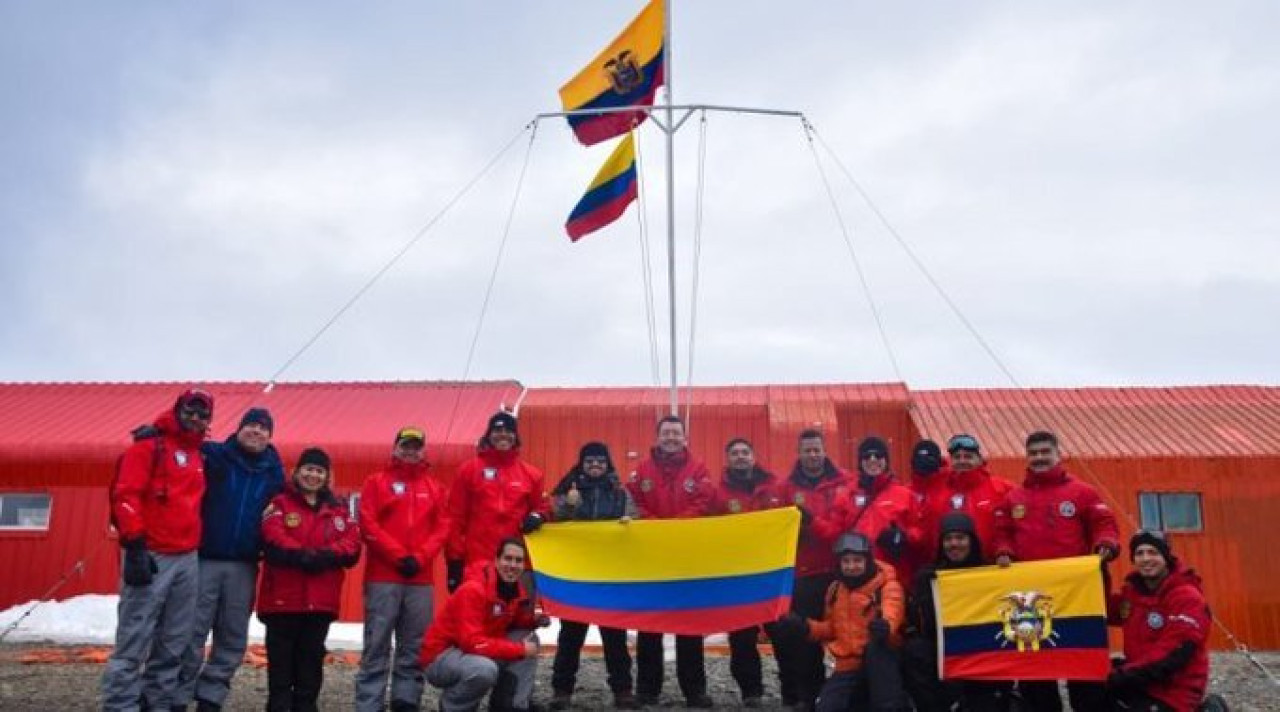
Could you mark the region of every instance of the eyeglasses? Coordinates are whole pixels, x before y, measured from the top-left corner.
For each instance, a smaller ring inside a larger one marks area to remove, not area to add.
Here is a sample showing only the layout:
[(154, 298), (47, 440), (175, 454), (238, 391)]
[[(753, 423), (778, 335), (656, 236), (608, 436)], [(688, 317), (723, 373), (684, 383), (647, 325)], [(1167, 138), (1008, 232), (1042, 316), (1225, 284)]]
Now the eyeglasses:
[(181, 413), (184, 417), (197, 418), (203, 420), (207, 420), (211, 418), (211, 411), (209, 408), (198, 406), (185, 406), (181, 408)]
[(584, 457), (582, 461), (584, 466), (599, 465), (604, 466), (608, 464), (608, 459), (604, 457), (594, 456), (587, 456), (589, 457)]
[(887, 455), (885, 453), (877, 452), (872, 452), (863, 453), (862, 460), (873, 459), (887, 459)]

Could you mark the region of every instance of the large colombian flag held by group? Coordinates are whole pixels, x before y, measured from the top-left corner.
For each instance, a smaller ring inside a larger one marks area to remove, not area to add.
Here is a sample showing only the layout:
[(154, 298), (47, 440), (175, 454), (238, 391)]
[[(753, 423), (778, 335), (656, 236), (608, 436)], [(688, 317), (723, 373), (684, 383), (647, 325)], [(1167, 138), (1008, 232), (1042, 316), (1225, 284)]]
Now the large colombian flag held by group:
[[(615, 40), (559, 90), (564, 111), (652, 105), (658, 87), (663, 84), (664, 24), (663, 0), (651, 0)], [(625, 111), (615, 113), (569, 116), (568, 121), (578, 140), (586, 145), (592, 145), (627, 132), (644, 121), (647, 115), (644, 111)]]
[(690, 519), (589, 522), (552, 523), (526, 538), (536, 568), (534, 573), (541, 601), (548, 613), (562, 618), (626, 629), (694, 635), (726, 632), (774, 620), (788, 610), (792, 591), (794, 560), (800, 517), (795, 507), (734, 515)]
[(1110, 669), (1105, 610), (1105, 600), (1099, 558), (1093, 555), (1072, 558), (1015, 564), (1007, 568), (987, 567), (940, 571), (933, 585), (939, 632), (939, 662), (942, 679), (1003, 680), (1105, 680)]

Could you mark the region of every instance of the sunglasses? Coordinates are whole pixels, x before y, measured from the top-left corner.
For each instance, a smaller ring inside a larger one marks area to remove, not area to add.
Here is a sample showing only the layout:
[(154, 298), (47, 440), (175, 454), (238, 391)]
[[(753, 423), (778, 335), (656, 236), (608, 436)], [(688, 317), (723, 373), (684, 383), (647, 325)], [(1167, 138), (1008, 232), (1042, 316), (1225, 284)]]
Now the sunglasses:
[(952, 438), (948, 444), (948, 451), (952, 453), (958, 450), (970, 450), (975, 451), (979, 450), (979, 444), (976, 439), (971, 436), (965, 435), (961, 435)]
[(583, 458), (583, 466), (596, 465), (608, 465), (608, 459), (604, 457), (591, 456)]
[(887, 455), (885, 453), (877, 452), (866, 452), (862, 457), (863, 460), (874, 459), (880, 459), (882, 460), (887, 458)]
[(211, 415), (211, 411), (209, 408), (200, 406), (185, 406), (181, 408), (181, 414), (186, 417), (192, 417), (204, 420), (210, 419)]

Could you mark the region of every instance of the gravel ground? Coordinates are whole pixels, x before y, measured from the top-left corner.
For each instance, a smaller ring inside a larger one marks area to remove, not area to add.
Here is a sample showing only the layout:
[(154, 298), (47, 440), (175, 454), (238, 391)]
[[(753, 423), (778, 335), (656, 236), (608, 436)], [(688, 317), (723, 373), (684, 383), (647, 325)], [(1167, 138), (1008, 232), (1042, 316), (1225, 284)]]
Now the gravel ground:
[[(22, 664), (18, 658), (24, 653), (40, 645), (0, 645), (0, 710), (91, 710), (97, 708), (97, 690), (103, 667), (97, 664)], [(1211, 688), (1225, 696), (1234, 711), (1280, 711), (1280, 690), (1240, 655), (1214, 655)], [(583, 666), (574, 700), (574, 709), (611, 709), (611, 699), (604, 682), (603, 661), (597, 656), (584, 655)], [(264, 707), (266, 686), (265, 670), (246, 666), (241, 668), (234, 683), (228, 710), (260, 710)], [(320, 706), (322, 710), (349, 710), (353, 708), (353, 682), (355, 666), (334, 663), (326, 668), (326, 680)], [(733, 709), (739, 707), (739, 696), (729, 674), (727, 657), (708, 655), (707, 664), (710, 692), (720, 709)], [(771, 658), (765, 657), (766, 709), (781, 709), (777, 688), (776, 669)], [(679, 708), (683, 705), (675, 684), (674, 665), (669, 662), (663, 707)], [(535, 699), (545, 703), (549, 696), (550, 660), (544, 657), (540, 664)], [(1275, 674), (1280, 675), (1280, 654), (1270, 653), (1256, 656)], [(429, 685), (423, 710), (435, 710), (436, 693)]]

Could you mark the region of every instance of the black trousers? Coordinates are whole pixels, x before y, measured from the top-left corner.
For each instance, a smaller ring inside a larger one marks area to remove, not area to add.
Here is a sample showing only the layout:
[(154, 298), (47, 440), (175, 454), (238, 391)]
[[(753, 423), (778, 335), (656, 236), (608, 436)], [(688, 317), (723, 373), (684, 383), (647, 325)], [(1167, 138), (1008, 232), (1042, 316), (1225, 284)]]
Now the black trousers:
[(852, 710), (865, 710), (870, 708), (870, 692), (869, 681), (863, 669), (853, 671), (837, 672), (825, 681), (816, 702), (815, 712), (848, 712)]
[[(1021, 681), (1017, 684), (1028, 712), (1062, 712), (1062, 702), (1056, 681)], [(1110, 701), (1104, 684), (1095, 682), (1069, 681), (1067, 685), (1070, 704), (1073, 711), (1094, 710), (1106, 710), (1110, 708)]]
[[(557, 693), (572, 693), (576, 685), (576, 676), (579, 669), (581, 650), (591, 624), (562, 619), (553, 663), (552, 688)], [(609, 688), (614, 693), (632, 692), (631, 666), (632, 661), (627, 646), (627, 634), (625, 630), (599, 626), (602, 641)]]
[[(772, 640), (779, 673), (780, 686), (783, 703), (788, 705), (799, 703), (812, 705), (823, 686), (826, 675), (822, 646), (802, 636), (776, 635), (772, 626), (765, 626)], [(834, 579), (832, 574), (820, 574), (795, 578), (790, 611), (808, 619), (820, 619), (824, 616), (826, 590)]]
[(903, 649), (903, 675), (904, 683), (917, 712), (950, 712), (955, 702), (960, 702), (960, 708), (966, 712), (1007, 712), (1011, 702), (1013, 683), (1009, 682), (945, 681), (939, 679), (935, 643), (933, 639), (911, 634), (907, 639)]
[[(699, 636), (676, 635), (676, 656), (677, 678), (681, 692), (688, 699), (705, 695), (707, 687), (704, 660), (703, 638)], [(636, 695), (656, 698), (661, 692), (664, 675), (664, 667), (662, 643), (663, 637), (662, 633), (638, 632), (636, 657), (637, 665)]]
[(758, 647), (759, 626), (752, 627), (730, 632), (728, 638), (730, 649), (730, 672), (739, 687), (743, 698), (763, 697), (762, 662)]
[(317, 701), (323, 682), (323, 666), (326, 653), (325, 642), (333, 616), (329, 614), (268, 614), (260, 616), (266, 628), (266, 645), (268, 660), (268, 698), (266, 708), (269, 712), (317, 712)]

